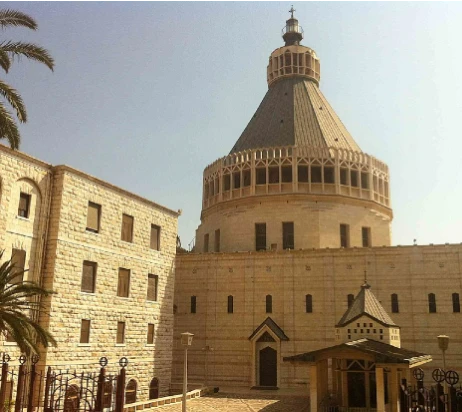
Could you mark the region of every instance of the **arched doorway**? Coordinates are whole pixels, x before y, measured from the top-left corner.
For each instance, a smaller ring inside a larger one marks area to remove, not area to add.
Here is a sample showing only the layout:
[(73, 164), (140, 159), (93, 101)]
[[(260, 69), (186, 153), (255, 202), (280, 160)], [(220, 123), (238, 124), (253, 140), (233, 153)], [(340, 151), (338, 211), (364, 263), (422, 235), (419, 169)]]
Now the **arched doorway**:
[(157, 378), (153, 378), (150, 383), (149, 390), (149, 399), (157, 399), (159, 396), (159, 381)]
[(128, 383), (126, 387), (126, 392), (125, 403), (128, 404), (134, 403), (136, 402), (137, 388), (137, 384), (135, 380), (131, 379)]
[(259, 351), (259, 362), (260, 368), (259, 372), (260, 380), (260, 386), (270, 386), (277, 387), (277, 351), (271, 347), (267, 347)]

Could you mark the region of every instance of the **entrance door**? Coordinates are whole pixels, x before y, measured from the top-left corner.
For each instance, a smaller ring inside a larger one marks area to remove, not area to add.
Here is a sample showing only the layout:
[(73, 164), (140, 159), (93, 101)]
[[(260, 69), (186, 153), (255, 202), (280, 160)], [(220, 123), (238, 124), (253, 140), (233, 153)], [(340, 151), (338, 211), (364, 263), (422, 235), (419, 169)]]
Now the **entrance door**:
[(260, 360), (260, 386), (277, 386), (277, 351), (269, 347), (266, 347), (260, 351), (259, 362)]

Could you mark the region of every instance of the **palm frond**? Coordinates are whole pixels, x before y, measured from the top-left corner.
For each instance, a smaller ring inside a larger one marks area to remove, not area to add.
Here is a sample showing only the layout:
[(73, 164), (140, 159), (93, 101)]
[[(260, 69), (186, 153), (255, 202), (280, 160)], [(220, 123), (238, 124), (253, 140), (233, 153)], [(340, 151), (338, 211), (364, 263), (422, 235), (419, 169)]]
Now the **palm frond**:
[(27, 15), (21, 12), (13, 10), (7, 9), (3, 9), (5, 10), (0, 10), (0, 27), (3, 28), (7, 26), (17, 26), (26, 27), (33, 30), (36, 30), (38, 26), (34, 19)]
[(18, 92), (13, 88), (6, 83), (0, 80), (0, 93), (16, 111), (17, 117), (20, 122), (26, 122), (27, 116), (26, 110), (22, 99)]
[(20, 144), (20, 135), (18, 127), (11, 114), (5, 107), (4, 105), (0, 103), (0, 139), (7, 139), (12, 149), (18, 149)]
[(3, 68), (6, 73), (8, 73), (8, 71), (11, 65), (11, 61), (7, 53), (2, 50), (0, 50), (0, 67)]
[(1, 50), (9, 54), (12, 57), (13, 61), (15, 57), (25, 56), (26, 58), (34, 60), (40, 62), (44, 64), (53, 71), (54, 65), (54, 60), (46, 49), (34, 44), (21, 42), (3, 41), (5, 42), (0, 43), (0, 50)]

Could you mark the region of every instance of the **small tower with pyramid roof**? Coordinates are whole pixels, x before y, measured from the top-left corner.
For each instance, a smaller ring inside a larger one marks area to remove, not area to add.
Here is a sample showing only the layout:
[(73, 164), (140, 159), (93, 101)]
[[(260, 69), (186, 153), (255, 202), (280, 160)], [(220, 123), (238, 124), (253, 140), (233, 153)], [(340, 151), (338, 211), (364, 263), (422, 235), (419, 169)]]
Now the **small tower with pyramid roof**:
[(398, 347), (401, 347), (400, 334), (400, 327), (396, 325), (371, 290), (371, 287), (366, 279), (359, 292), (349, 307), (336, 326), (336, 339), (339, 344), (364, 338), (372, 339)]

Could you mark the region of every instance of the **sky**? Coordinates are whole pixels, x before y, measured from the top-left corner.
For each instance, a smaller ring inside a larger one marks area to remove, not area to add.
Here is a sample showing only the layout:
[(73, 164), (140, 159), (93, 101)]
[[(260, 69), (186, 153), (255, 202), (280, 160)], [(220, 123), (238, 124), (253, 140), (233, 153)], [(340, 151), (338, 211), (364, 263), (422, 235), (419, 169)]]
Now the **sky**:
[[(284, 44), (280, 35), (292, 3), (280, 2), (187, 2), (2, 2), (2, 7), (23, 11), (36, 19), (40, 29), (34, 32), (24, 28), (9, 28), (0, 33), (2, 40), (22, 40), (37, 43), (49, 50), (56, 62), (54, 73), (40, 64), (23, 59), (15, 64), (7, 75), (0, 77), (20, 91), (28, 111), (28, 122), (20, 127), (22, 138), (21, 151), (54, 165), (66, 164), (173, 209), (182, 209), (178, 230), (184, 247), (193, 240), (200, 218), (203, 168), (228, 153), (253, 115), (267, 90), (266, 68), (270, 52)], [(462, 3), (444, 2), (300, 2), (293, 5), (305, 35), (303, 44), (314, 49), (321, 60), (321, 90), (363, 151), (387, 163), (390, 169), (393, 214), (392, 244), (426, 244), (457, 243), (462, 241), (462, 130), (462, 54), (459, 49), (462, 36)]]

